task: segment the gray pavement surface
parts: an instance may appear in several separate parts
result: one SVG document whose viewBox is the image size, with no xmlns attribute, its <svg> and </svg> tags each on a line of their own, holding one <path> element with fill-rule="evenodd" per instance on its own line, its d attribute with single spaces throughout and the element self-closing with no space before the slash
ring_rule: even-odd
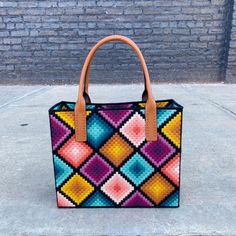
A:
<svg viewBox="0 0 236 236">
<path fill-rule="evenodd" d="M 64 235 L 80 235 L 84 236 L 93 235 L 103 236 L 108 235 L 126 236 L 144 235 L 148 236 L 165 235 L 236 235 L 236 85 L 214 84 L 187 84 L 172 85 L 162 84 L 153 86 L 153 91 L 156 98 L 160 99 L 173 98 L 184 106 L 183 144 L 181 182 L 181 195 L 180 208 L 174 209 L 58 209 L 55 202 L 54 181 L 51 150 L 48 115 L 48 108 L 60 100 L 75 101 L 77 93 L 77 86 L 0 86 L 0 163 L 1 167 L 0 192 L 0 235 Z M 143 89 L 143 85 L 91 85 L 91 97 L 94 101 L 101 102 L 139 100 Z"/>
</svg>

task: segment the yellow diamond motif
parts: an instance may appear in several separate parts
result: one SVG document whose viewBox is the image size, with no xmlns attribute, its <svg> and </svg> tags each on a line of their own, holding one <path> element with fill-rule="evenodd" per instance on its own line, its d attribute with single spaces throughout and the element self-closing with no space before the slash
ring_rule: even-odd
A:
<svg viewBox="0 0 236 236">
<path fill-rule="evenodd" d="M 167 102 L 157 102 L 156 105 L 156 107 L 164 107 L 169 103 Z"/>
<path fill-rule="evenodd" d="M 71 198 L 73 201 L 79 205 L 85 198 L 87 198 L 90 193 L 93 192 L 94 188 L 90 183 L 78 174 L 76 173 L 61 187 L 61 191 Z"/>
<path fill-rule="evenodd" d="M 64 112 L 55 112 L 56 115 L 67 124 L 73 129 L 75 129 L 74 113 L 75 112 L 70 112 L 66 111 Z"/>
<path fill-rule="evenodd" d="M 62 111 L 64 112 L 55 112 L 56 115 L 67 124 L 70 125 L 68 126 L 74 130 L 75 130 L 75 125 L 74 112 Z M 88 117 L 91 113 L 91 111 L 86 111 L 86 116 Z"/>
<path fill-rule="evenodd" d="M 181 113 L 179 113 L 172 119 L 163 127 L 161 131 L 178 147 L 180 148 L 180 143 L 181 129 Z"/>
<path fill-rule="evenodd" d="M 88 117 L 91 113 L 93 111 L 86 111 L 86 116 Z"/>
<path fill-rule="evenodd" d="M 142 185 L 141 190 L 145 193 L 157 204 L 158 204 L 166 197 L 175 189 L 173 185 L 172 185 L 163 177 L 158 173 L 155 174 L 155 175 L 150 178 L 147 182 Z"/>
<path fill-rule="evenodd" d="M 157 101 L 156 103 L 156 107 L 164 107 L 169 103 L 167 102 L 161 102 Z M 139 103 L 138 105 L 143 108 L 145 107 L 145 103 Z"/>
</svg>

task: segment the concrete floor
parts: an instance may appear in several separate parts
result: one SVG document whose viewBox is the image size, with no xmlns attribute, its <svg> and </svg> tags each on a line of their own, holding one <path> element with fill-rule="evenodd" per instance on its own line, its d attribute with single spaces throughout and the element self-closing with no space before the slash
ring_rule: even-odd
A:
<svg viewBox="0 0 236 236">
<path fill-rule="evenodd" d="M 0 235 L 80 235 L 84 236 L 91 235 L 103 236 L 108 235 L 144 235 L 148 236 L 165 235 L 236 235 L 236 85 L 212 84 L 213 85 L 156 85 L 152 87 L 155 97 L 160 99 L 173 98 L 184 106 L 183 149 L 182 157 L 181 192 L 181 207 L 176 209 L 57 209 L 55 200 L 53 168 L 52 163 L 48 116 L 48 108 L 60 100 L 76 101 L 77 86 L 0 86 L 0 163 L 1 167 L 0 194 Z M 119 85 L 92 85 L 91 90 L 91 97 L 98 102 L 139 100 L 142 92 L 142 85 L 123 86 Z"/>
</svg>

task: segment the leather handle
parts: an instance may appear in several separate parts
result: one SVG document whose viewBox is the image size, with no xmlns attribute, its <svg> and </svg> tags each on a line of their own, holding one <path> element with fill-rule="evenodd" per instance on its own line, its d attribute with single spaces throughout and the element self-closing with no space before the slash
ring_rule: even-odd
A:
<svg viewBox="0 0 236 236">
<path fill-rule="evenodd" d="M 91 61 L 90 64 L 88 66 L 86 73 L 85 80 L 85 84 L 84 93 L 86 97 L 86 101 L 87 101 L 91 102 L 89 94 L 89 82 L 91 67 Z M 145 88 L 142 95 L 142 101 L 146 101 L 147 99 L 147 94 L 145 93 L 147 93 L 146 89 L 146 85 L 145 83 Z M 144 76 L 144 82 L 145 80 L 145 74 Z M 93 57 L 91 60 L 92 62 Z M 93 56 L 94 58 L 94 55 Z"/>
<path fill-rule="evenodd" d="M 90 71 L 90 67 L 91 63 L 88 67 L 88 70 L 86 74 L 85 80 L 85 84 L 84 95 L 86 103 L 91 103 L 91 100 L 89 94 L 88 87 L 89 77 Z M 147 101 L 147 97 L 146 84 L 143 92 L 142 95 L 142 101 L 145 102 Z M 145 79 L 144 80 L 145 82 Z"/>
<path fill-rule="evenodd" d="M 111 35 L 101 40 L 92 48 L 87 56 L 81 72 L 80 80 L 78 97 L 75 108 L 75 133 L 76 141 L 87 141 L 86 124 L 86 104 L 84 96 L 85 84 L 86 73 L 93 57 L 99 47 L 108 42 L 113 41 L 118 41 L 123 42 L 129 45 L 136 53 L 140 60 L 144 74 L 147 94 L 147 101 L 145 105 L 145 121 L 146 121 L 145 125 L 146 141 L 157 141 L 157 133 L 156 104 L 154 99 L 152 93 L 149 74 L 146 63 L 142 54 L 140 50 L 136 44 L 130 39 L 124 36 L 118 35 Z"/>
</svg>

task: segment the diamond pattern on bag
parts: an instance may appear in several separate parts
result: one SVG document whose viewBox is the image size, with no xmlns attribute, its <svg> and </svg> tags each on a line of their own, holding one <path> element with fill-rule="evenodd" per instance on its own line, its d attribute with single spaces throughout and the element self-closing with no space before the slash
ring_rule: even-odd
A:
<svg viewBox="0 0 236 236">
<path fill-rule="evenodd" d="M 52 146 L 54 151 L 60 144 L 64 142 L 64 141 L 71 133 L 70 129 L 66 126 L 60 121 L 55 117 L 52 114 L 50 117 L 51 128 L 51 132 Z"/>
<path fill-rule="evenodd" d="M 116 133 L 103 145 L 99 151 L 102 154 L 111 162 L 117 167 L 133 152 L 133 148 L 117 133 Z"/>
<path fill-rule="evenodd" d="M 90 183 L 81 176 L 80 175 L 76 173 L 61 187 L 61 191 L 69 197 L 77 204 L 79 205 L 92 191 L 93 193 L 94 188 Z"/>
<path fill-rule="evenodd" d="M 74 135 L 58 150 L 58 154 L 62 157 L 73 166 L 77 168 L 78 167 L 82 164 L 84 160 L 88 158 L 92 153 L 93 152 L 92 148 L 87 145 L 86 143 L 82 142 L 77 142 L 75 139 L 75 135 Z"/>
<path fill-rule="evenodd" d="M 145 103 L 139 104 L 122 104 L 117 106 L 117 104 L 99 105 L 87 105 L 87 142 L 75 142 L 74 103 L 64 103 L 64 111 L 61 105 L 55 106 L 56 111 L 50 115 L 55 177 L 58 206 L 61 207 L 169 207 L 167 206 L 176 207 L 179 203 L 179 176 L 180 154 L 180 138 L 182 115 L 181 111 L 177 111 L 172 104 L 173 109 L 170 109 L 170 101 L 158 103 L 161 108 L 157 109 L 158 141 L 154 142 L 147 142 L 145 138 L 145 112 L 144 108 Z M 165 105 L 169 109 L 164 109 Z"/>
<path fill-rule="evenodd" d="M 83 203 L 83 206 L 90 207 L 109 207 L 114 206 L 114 202 L 103 193 L 99 191 L 98 191 L 94 193 Z"/>
<path fill-rule="evenodd" d="M 178 186 L 179 186 L 179 169 L 180 161 L 180 157 L 179 152 L 175 157 L 171 159 L 168 163 L 164 165 L 165 166 L 161 168 L 161 172 L 165 174 L 170 180 Z"/>
<path fill-rule="evenodd" d="M 179 123 L 180 125 L 181 121 L 181 113 L 178 113 L 176 116 L 167 123 L 165 125 L 162 129 L 161 131 L 179 148 L 180 148 L 180 138 L 181 132 Z"/>
<path fill-rule="evenodd" d="M 57 193 L 58 205 L 60 207 L 75 207 L 75 204 L 74 204 L 64 196 L 58 191 Z"/>
<path fill-rule="evenodd" d="M 122 206 L 131 207 L 150 207 L 154 205 L 145 197 L 139 192 L 138 191 L 136 192 L 122 204 Z"/>
<path fill-rule="evenodd" d="M 157 173 L 155 175 L 151 177 L 148 181 L 141 186 L 141 190 L 146 194 L 157 204 L 158 204 L 166 197 L 175 189 L 174 186 L 169 183 L 161 174 Z"/>
<path fill-rule="evenodd" d="M 175 152 L 175 148 L 166 140 L 160 135 L 158 135 L 158 137 L 157 141 L 154 141 L 148 142 L 141 148 L 141 152 L 154 164 L 158 167 L 163 163 Z"/>
<path fill-rule="evenodd" d="M 55 154 L 53 158 L 54 164 L 56 185 L 57 187 L 61 185 L 73 172 L 73 169 L 66 163 L 61 159 L 57 156 Z"/>
<path fill-rule="evenodd" d="M 121 172 L 125 175 L 137 186 L 141 184 L 154 170 L 154 168 L 139 154 L 137 153 L 131 157 L 121 168 Z"/>
<path fill-rule="evenodd" d="M 121 133 L 130 140 L 130 142 L 136 146 L 137 148 L 145 139 L 145 121 L 143 117 L 139 114 L 136 112 L 122 127 L 120 130 Z"/>
<path fill-rule="evenodd" d="M 132 112 L 131 110 L 102 110 L 104 111 L 99 111 L 99 114 L 103 116 L 107 121 L 115 127 L 117 128 Z"/>
<path fill-rule="evenodd" d="M 95 154 L 80 170 L 80 172 L 88 178 L 94 183 L 97 185 L 98 185 L 108 176 L 113 172 L 113 168 L 104 160 L 97 154 Z"/>
<path fill-rule="evenodd" d="M 96 113 L 93 114 L 92 113 L 87 122 L 87 140 L 90 145 L 95 148 L 98 149 L 104 141 L 108 139 L 113 132 L 113 130 L 110 125 L 106 122 Z"/>
<path fill-rule="evenodd" d="M 101 188 L 102 191 L 111 198 L 114 202 L 119 203 L 130 193 L 133 191 L 134 187 L 123 178 L 119 173 L 115 173 Z"/>
<path fill-rule="evenodd" d="M 64 111 L 66 112 L 56 112 L 55 114 L 62 120 L 69 125 L 70 128 L 75 129 L 74 117 L 74 113 L 72 112 L 68 112 Z"/>
</svg>

